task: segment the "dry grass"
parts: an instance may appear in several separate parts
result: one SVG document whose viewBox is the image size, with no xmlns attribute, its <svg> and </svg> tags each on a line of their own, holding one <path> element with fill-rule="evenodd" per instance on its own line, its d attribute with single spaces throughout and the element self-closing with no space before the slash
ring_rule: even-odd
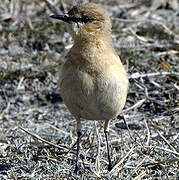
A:
<svg viewBox="0 0 179 180">
<path fill-rule="evenodd" d="M 107 172 L 107 157 L 102 123 L 87 121 L 83 123 L 83 133 L 80 158 L 80 170 L 78 176 L 73 173 L 75 161 L 75 148 L 67 153 L 76 140 L 75 121 L 64 105 L 57 87 L 58 75 L 58 69 L 67 51 L 65 50 L 72 41 L 66 32 L 64 24 L 50 19 L 49 15 L 55 12 L 60 12 L 71 7 L 71 1 L 50 0 L 32 1 L 3 0 L 0 4 L 0 128 L 0 179 L 92 179 L 179 179 L 179 12 L 177 6 L 179 7 L 177 0 L 169 1 L 158 0 L 148 1 L 125 1 L 120 0 L 108 1 L 102 0 L 98 1 L 108 9 L 113 21 L 113 38 L 115 46 L 123 62 L 128 70 L 130 85 L 127 103 L 122 115 L 110 123 L 110 142 L 112 150 L 112 161 L 114 167 L 111 172 Z M 129 133 L 123 119 L 127 122 L 130 131 Z"/>
</svg>

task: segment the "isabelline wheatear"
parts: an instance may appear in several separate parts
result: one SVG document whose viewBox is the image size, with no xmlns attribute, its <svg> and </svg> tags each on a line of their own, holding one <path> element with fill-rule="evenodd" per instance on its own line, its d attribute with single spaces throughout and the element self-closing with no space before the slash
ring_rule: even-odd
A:
<svg viewBox="0 0 179 180">
<path fill-rule="evenodd" d="M 106 141 L 109 165 L 108 163 L 108 170 L 112 170 L 112 165 L 110 155 L 110 151 L 108 141 L 108 124 L 110 120 L 116 117 L 121 111 L 125 105 L 128 86 L 128 79 L 124 67 L 112 45 L 111 30 L 111 22 L 107 11 L 101 7 L 101 5 L 93 3 L 87 3 L 85 4 L 81 4 L 72 8 L 66 15 L 52 15 L 51 17 L 68 23 L 71 35 L 73 39 L 74 43 L 67 55 L 66 60 L 61 70 L 59 85 L 60 91 L 65 104 L 77 121 L 77 149 L 75 173 L 78 169 L 78 163 L 79 145 L 81 137 L 81 119 L 90 120 L 104 120 L 104 130 Z"/>
</svg>

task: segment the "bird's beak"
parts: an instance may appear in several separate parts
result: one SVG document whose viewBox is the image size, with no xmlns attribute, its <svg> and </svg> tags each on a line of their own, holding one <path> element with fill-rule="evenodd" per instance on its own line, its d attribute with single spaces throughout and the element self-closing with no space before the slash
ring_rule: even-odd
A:
<svg viewBox="0 0 179 180">
<path fill-rule="evenodd" d="M 71 18 L 66 15 L 51 15 L 50 17 L 52 18 L 61 20 L 68 23 L 71 23 Z"/>
</svg>

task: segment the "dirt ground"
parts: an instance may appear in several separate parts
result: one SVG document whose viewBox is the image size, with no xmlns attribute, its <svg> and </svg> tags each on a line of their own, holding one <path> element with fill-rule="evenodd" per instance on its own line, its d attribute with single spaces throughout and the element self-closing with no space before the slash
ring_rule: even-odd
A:
<svg viewBox="0 0 179 180">
<path fill-rule="evenodd" d="M 72 42 L 64 23 L 50 18 L 50 14 L 67 12 L 71 7 L 81 1 L 55 0 L 1 0 L 0 7 L 0 179 L 4 180 L 11 179 L 85 179 L 123 179 L 127 180 L 150 179 L 164 179 L 175 180 L 179 179 L 179 1 L 175 0 L 100 0 L 95 2 L 100 3 L 109 11 L 113 25 L 112 34 L 114 45 L 120 57 L 128 72 L 130 84 L 126 105 L 122 113 L 110 123 L 109 141 L 111 149 L 113 168 L 109 173 L 107 169 L 107 157 L 105 139 L 103 131 L 103 122 L 84 121 L 79 164 L 80 168 L 78 175 L 74 174 L 75 158 L 76 147 L 70 150 L 77 138 L 75 120 L 64 105 L 59 92 L 57 84 L 59 76 L 59 69 Z M 128 123 L 128 130 L 124 120 Z"/>
</svg>

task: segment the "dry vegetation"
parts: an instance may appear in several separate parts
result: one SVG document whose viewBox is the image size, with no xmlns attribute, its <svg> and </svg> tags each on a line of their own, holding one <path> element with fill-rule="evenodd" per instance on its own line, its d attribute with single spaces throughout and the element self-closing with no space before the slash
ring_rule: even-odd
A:
<svg viewBox="0 0 179 180">
<path fill-rule="evenodd" d="M 0 179 L 4 180 L 11 179 L 126 179 L 179 179 L 179 1 L 175 0 L 140 0 L 112 0 L 108 1 L 102 0 L 98 1 L 106 7 L 110 13 L 113 23 L 113 38 L 115 47 L 128 71 L 130 82 L 129 94 L 123 114 L 116 119 L 111 121 L 110 128 L 110 142 L 112 150 L 112 160 L 114 167 L 111 172 L 107 172 L 107 157 L 102 122 L 95 122 L 87 121 L 83 123 L 83 130 L 84 134 L 82 138 L 80 160 L 80 170 L 78 176 L 73 173 L 75 161 L 75 148 L 68 152 L 76 140 L 75 121 L 64 105 L 57 87 L 58 75 L 58 68 L 62 62 L 71 41 L 64 24 L 48 18 L 52 13 L 65 11 L 71 7 L 73 1 L 47 0 L 1 0 L 0 7 Z M 123 120 L 125 119 L 131 132 L 129 132 Z"/>
</svg>

